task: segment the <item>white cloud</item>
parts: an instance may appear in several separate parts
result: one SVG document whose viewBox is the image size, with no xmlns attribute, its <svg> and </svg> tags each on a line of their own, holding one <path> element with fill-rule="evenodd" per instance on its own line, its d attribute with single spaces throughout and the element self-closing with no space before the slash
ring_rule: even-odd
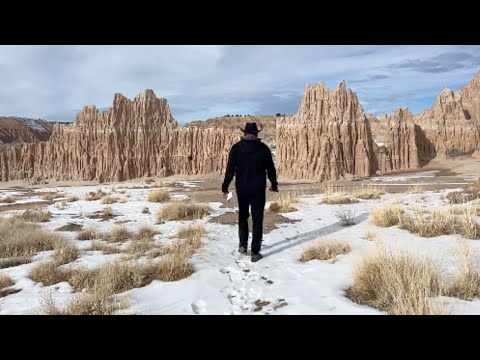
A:
<svg viewBox="0 0 480 360">
<path fill-rule="evenodd" d="M 103 46 L 0 46 L 0 77 L 2 84 L 0 91 L 0 114 L 36 117 L 43 117 L 49 114 L 67 114 L 88 104 L 95 104 L 99 107 L 110 106 L 115 92 L 120 92 L 131 99 L 148 87 L 154 89 L 157 95 L 168 98 L 174 116 L 181 122 L 233 113 L 292 113 L 296 111 L 306 83 L 325 82 L 329 88 L 335 88 L 341 79 L 357 93 L 367 112 L 391 112 L 398 107 L 412 106 L 415 113 L 425 106 L 431 106 L 436 95 L 446 86 L 456 90 L 480 70 L 480 46 L 472 46 L 246 46 Z"/>
</svg>

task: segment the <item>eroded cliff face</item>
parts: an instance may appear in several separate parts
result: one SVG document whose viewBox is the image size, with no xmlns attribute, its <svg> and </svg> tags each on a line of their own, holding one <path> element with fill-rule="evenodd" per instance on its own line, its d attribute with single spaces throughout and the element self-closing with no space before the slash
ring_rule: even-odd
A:
<svg viewBox="0 0 480 360">
<path fill-rule="evenodd" d="M 436 100 L 434 106 L 430 109 L 425 110 L 414 118 L 415 123 L 419 125 L 425 133 L 428 140 L 433 143 L 438 156 L 445 156 L 452 152 L 460 153 L 463 152 L 468 153 L 480 148 L 480 71 L 469 83 L 456 93 L 449 89 L 444 89 Z"/>
<path fill-rule="evenodd" d="M 174 174 L 192 175 L 224 172 L 229 149 L 242 136 L 238 128 L 248 121 L 256 121 L 263 125 L 265 133 L 271 136 L 276 122 L 276 140 L 269 145 L 276 148 L 276 164 L 279 175 L 286 179 L 305 179 L 321 181 L 370 176 L 379 171 L 385 173 L 399 170 L 420 168 L 436 155 L 444 156 L 453 151 L 471 153 L 480 148 L 480 73 L 456 94 L 446 88 L 437 99 L 433 107 L 414 117 L 407 109 L 400 109 L 378 120 L 373 117 L 367 118 L 354 92 L 346 87 L 342 80 L 336 90 L 330 91 L 322 84 L 308 86 L 295 116 L 261 119 L 240 117 L 232 119 L 214 119 L 205 123 L 193 122 L 184 127 L 179 126 L 171 114 L 166 100 L 157 98 L 151 89 L 131 100 L 116 93 L 111 109 L 101 113 L 93 106 L 84 107 L 72 125 L 56 124 L 48 141 L 5 147 L 0 150 L 0 180 L 43 178 L 63 180 L 96 180 L 100 182 L 121 181 L 147 176 L 163 177 Z"/>
<path fill-rule="evenodd" d="M 356 176 L 371 176 L 374 172 L 372 139 L 368 122 L 355 94 L 351 89 L 347 90 L 343 80 L 334 91 L 330 91 L 322 84 L 318 84 L 307 87 L 296 115 L 277 120 L 276 156 L 278 172 L 282 176 L 289 179 L 309 179 L 321 181 L 341 179 Z"/>
<path fill-rule="evenodd" d="M 147 91 L 131 100 L 120 94 L 116 94 L 111 108 L 101 114 L 94 106 L 87 106 L 78 115 L 74 124 L 68 126 L 59 124 L 55 125 L 51 138 L 45 142 L 9 147 L 0 153 L 1 181 L 20 179 L 47 178 L 62 180 L 98 180 L 99 182 L 122 181 L 145 176 L 167 176 L 175 173 L 186 174 L 200 174 L 223 171 L 230 147 L 239 137 L 219 129 L 181 128 L 172 116 L 165 99 L 158 99 L 151 90 Z"/>
<path fill-rule="evenodd" d="M 257 116 L 249 115 L 247 116 L 227 116 L 209 119 L 205 120 L 193 121 L 187 124 L 186 127 L 196 127 L 204 129 L 215 127 L 227 130 L 231 132 L 236 136 L 241 136 L 242 134 L 239 128 L 243 128 L 247 122 L 256 122 L 258 126 L 262 130 L 259 135 L 263 142 L 268 145 L 271 149 L 275 149 L 276 129 L 276 120 L 280 117 L 272 116 Z"/>
<path fill-rule="evenodd" d="M 468 120 L 473 120 L 479 123 L 480 121 L 480 70 L 470 82 L 460 89 L 459 94 L 462 100 L 462 104 L 465 111 L 464 112 L 465 118 Z"/>
<path fill-rule="evenodd" d="M 413 116 L 407 108 L 396 110 L 391 116 L 385 115 L 378 119 L 371 117 L 369 119 L 373 140 L 373 147 L 375 155 L 375 168 L 382 173 L 408 169 L 417 169 L 425 165 L 430 160 L 435 157 L 435 150 L 433 144 L 428 141 L 425 135 L 420 127 L 414 123 Z"/>
</svg>

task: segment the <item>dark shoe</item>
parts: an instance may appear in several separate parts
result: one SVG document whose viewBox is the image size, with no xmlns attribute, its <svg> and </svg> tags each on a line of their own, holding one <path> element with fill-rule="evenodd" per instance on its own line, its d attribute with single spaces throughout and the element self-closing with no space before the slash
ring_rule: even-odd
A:
<svg viewBox="0 0 480 360">
<path fill-rule="evenodd" d="M 240 244 L 238 251 L 240 252 L 238 253 L 245 254 L 246 256 L 247 252 L 247 248 L 241 245 Z"/>
<path fill-rule="evenodd" d="M 259 253 L 257 254 L 252 254 L 251 258 L 251 262 L 256 262 L 264 257 L 263 256 L 263 255 Z"/>
</svg>

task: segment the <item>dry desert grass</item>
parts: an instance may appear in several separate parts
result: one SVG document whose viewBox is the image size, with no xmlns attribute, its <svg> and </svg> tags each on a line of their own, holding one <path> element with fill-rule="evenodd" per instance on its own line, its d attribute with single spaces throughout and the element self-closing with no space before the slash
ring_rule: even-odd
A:
<svg viewBox="0 0 480 360">
<path fill-rule="evenodd" d="M 12 196 L 7 196 L 1 199 L 0 200 L 1 203 L 5 203 L 10 204 L 15 202 L 16 200 L 16 198 Z"/>
<path fill-rule="evenodd" d="M 336 204 L 349 204 L 358 203 L 357 199 L 350 195 L 344 194 L 335 194 L 323 198 L 322 201 L 323 204 L 335 205 Z"/>
<path fill-rule="evenodd" d="M 104 255 L 105 254 L 118 254 L 124 252 L 116 246 L 114 245 L 106 244 L 101 241 L 94 240 L 96 241 L 92 241 L 90 248 L 87 250 L 94 251 L 102 251 Z"/>
<path fill-rule="evenodd" d="M 329 205 L 338 204 L 349 204 L 356 203 L 359 201 L 354 196 L 346 192 L 346 189 L 342 188 L 342 189 L 328 184 L 325 188 L 322 200 L 322 204 L 331 204 Z M 352 188 L 352 193 L 354 192 Z"/>
<path fill-rule="evenodd" d="M 77 235 L 77 240 L 92 240 L 97 239 L 101 237 L 101 235 L 95 227 L 89 227 L 85 229 L 80 231 Z"/>
<path fill-rule="evenodd" d="M 305 262 L 316 259 L 317 260 L 328 260 L 336 258 L 339 255 L 348 253 L 352 250 L 351 246 L 348 242 L 343 240 L 339 241 L 331 240 L 320 240 L 307 247 L 303 252 L 300 261 Z"/>
<path fill-rule="evenodd" d="M 377 234 L 373 231 L 367 231 L 362 238 L 368 241 L 373 241 L 377 239 Z"/>
<path fill-rule="evenodd" d="M 121 199 L 117 196 L 111 195 L 106 195 L 108 196 L 105 196 L 101 199 L 101 203 L 104 204 L 112 204 L 117 202 Z"/>
<path fill-rule="evenodd" d="M 425 187 L 420 185 L 414 185 L 412 186 L 411 186 L 406 189 L 406 193 L 409 194 L 420 194 L 425 192 Z"/>
<path fill-rule="evenodd" d="M 125 252 L 134 255 L 138 257 L 142 256 L 147 255 L 156 248 L 154 244 L 154 236 L 158 234 L 159 232 L 152 228 L 147 226 L 142 226 L 133 236 L 131 242 L 127 248 Z"/>
<path fill-rule="evenodd" d="M 157 214 L 157 219 L 160 221 L 172 221 L 179 220 L 177 221 L 188 220 L 195 220 L 203 218 L 205 216 L 209 215 L 212 210 L 208 204 L 199 203 L 193 202 L 172 202 L 166 204 L 160 208 Z"/>
<path fill-rule="evenodd" d="M 404 213 L 400 215 L 399 227 L 407 230 L 422 237 L 434 237 L 443 235 L 460 234 L 466 238 L 471 239 L 480 239 L 480 226 L 476 220 L 476 216 L 474 212 L 470 212 L 468 209 L 460 215 L 456 216 L 452 215 L 450 211 L 446 211 L 416 212 L 412 215 Z"/>
<path fill-rule="evenodd" d="M 66 210 L 64 209 L 68 208 L 68 204 L 66 200 L 62 200 L 57 202 L 56 202 L 54 206 L 57 210 Z"/>
<path fill-rule="evenodd" d="M 371 214 L 371 222 L 378 226 L 387 227 L 397 225 L 401 228 L 409 231 L 421 237 L 435 237 L 443 235 L 460 234 L 469 239 L 480 239 L 480 226 L 476 220 L 477 213 L 478 211 L 476 207 L 456 208 L 453 211 L 451 207 L 448 211 L 441 210 L 427 211 L 419 209 L 414 209 L 409 213 L 405 212 L 399 205 L 393 204 L 389 204 L 372 209 Z"/>
<path fill-rule="evenodd" d="M 154 191 L 150 191 L 147 196 L 147 200 L 150 202 L 165 202 L 170 201 L 171 197 L 169 192 L 162 190 L 152 190 Z"/>
<path fill-rule="evenodd" d="M 446 310 L 431 301 L 432 298 L 442 295 L 444 287 L 440 270 L 429 258 L 420 258 L 406 252 L 392 252 L 383 247 L 379 247 L 374 255 L 364 259 L 354 270 L 352 287 L 347 290 L 347 296 L 353 301 L 357 303 L 370 306 L 393 315 L 413 315 L 444 314 Z"/>
<path fill-rule="evenodd" d="M 78 196 L 72 194 L 68 194 L 66 197 L 66 201 L 69 202 L 75 202 L 79 200 Z"/>
<path fill-rule="evenodd" d="M 65 194 L 62 192 L 46 192 L 42 197 L 42 199 L 47 201 L 51 201 L 58 198 L 65 197 Z"/>
<path fill-rule="evenodd" d="M 354 187 L 351 192 L 354 197 L 358 199 L 368 200 L 373 199 L 380 199 L 382 194 L 383 195 L 386 193 L 385 188 L 381 186 L 367 185 L 363 185 L 358 187 Z"/>
<path fill-rule="evenodd" d="M 76 260 L 79 256 L 79 251 L 77 247 L 72 244 L 68 244 L 64 241 L 56 243 L 55 247 L 55 251 L 53 257 L 55 264 L 58 265 L 66 264 Z"/>
<path fill-rule="evenodd" d="M 292 205 L 299 201 L 300 194 L 296 192 L 292 191 L 287 191 L 285 192 L 281 192 L 277 194 L 277 199 L 270 204 L 269 210 L 278 213 L 284 213 L 298 210 Z"/>
<path fill-rule="evenodd" d="M 176 235 L 177 243 L 170 247 L 163 258 L 157 262 L 151 261 L 145 265 L 134 263 L 118 261 L 106 264 L 97 269 L 92 270 L 84 269 L 66 269 L 57 267 L 53 262 L 45 262 L 38 264 L 31 270 L 30 277 L 37 282 L 41 282 L 46 286 L 63 281 L 69 282 L 76 292 L 83 292 L 78 295 L 63 309 L 57 307 L 51 298 L 44 303 L 44 313 L 54 315 L 63 314 L 102 315 L 113 314 L 119 307 L 114 300 L 113 295 L 121 293 L 136 288 L 147 285 L 153 280 L 170 281 L 176 281 L 189 276 L 195 271 L 194 266 L 189 262 L 189 258 L 201 248 L 201 239 L 205 232 L 203 225 L 189 225 L 179 229 Z M 152 243 L 157 232 L 154 228 L 142 227 L 132 237 L 132 242 L 143 243 Z"/>
<path fill-rule="evenodd" d="M 473 248 L 464 241 L 462 241 L 456 246 L 455 253 L 458 265 L 458 273 L 448 290 L 446 295 L 466 300 L 471 300 L 480 297 L 480 273 L 478 270 L 476 265 L 477 261 Z"/>
<path fill-rule="evenodd" d="M 14 283 L 12 279 L 6 275 L 2 274 L 0 274 L 0 290 L 4 290 L 3 289 L 11 286 L 15 284 Z"/>
<path fill-rule="evenodd" d="M 113 314 L 116 308 L 111 296 L 120 293 L 136 288 L 141 286 L 144 276 L 142 273 L 143 269 L 137 265 L 121 262 L 106 263 L 101 268 L 94 271 L 85 269 L 69 271 L 49 268 L 51 276 L 44 270 L 43 282 L 47 280 L 54 281 L 69 281 L 76 291 L 87 291 L 78 295 L 63 309 L 58 308 L 52 300 L 46 301 L 44 305 L 44 313 L 52 315 L 109 315 Z"/>
<path fill-rule="evenodd" d="M 104 220 L 107 220 L 113 217 L 114 216 L 113 209 L 110 207 L 104 207 L 101 212 L 101 215 Z"/>
<path fill-rule="evenodd" d="M 132 233 L 125 227 L 124 226 L 120 226 L 118 227 L 114 227 L 109 233 L 105 233 L 102 237 L 104 241 L 111 242 L 122 242 L 127 240 L 132 237 Z"/>
<path fill-rule="evenodd" d="M 31 222 L 39 223 L 43 222 L 47 222 L 49 221 L 51 217 L 51 213 L 46 210 L 38 208 L 34 208 L 32 209 L 28 209 L 24 211 L 21 215 L 17 215 L 16 217 L 24 221 Z"/>
<path fill-rule="evenodd" d="M 16 293 L 20 291 L 22 290 L 20 289 L 8 288 L 15 284 L 13 280 L 9 277 L 6 275 L 0 274 L 0 298 L 2 298 Z"/>
<path fill-rule="evenodd" d="M 98 190 L 94 192 L 90 192 L 85 195 L 85 200 L 89 201 L 93 201 L 102 199 L 102 198 L 108 194 L 99 189 Z"/>
<path fill-rule="evenodd" d="M 198 251 L 201 246 L 201 239 L 205 232 L 205 228 L 201 225 L 189 225 L 178 229 L 176 236 L 180 241 L 169 249 L 168 254 L 163 257 L 159 262 L 148 265 L 145 269 L 145 276 L 144 283 L 147 284 L 154 280 L 169 281 L 177 281 L 187 277 L 195 272 L 193 265 L 189 262 L 189 258 Z"/>
<path fill-rule="evenodd" d="M 53 250 L 56 244 L 64 241 L 62 237 L 58 234 L 44 230 L 34 224 L 28 223 L 18 219 L 15 218 L 11 219 L 0 219 L 0 258 L 7 260 L 11 258 L 20 259 L 27 259 L 41 251 Z"/>
<path fill-rule="evenodd" d="M 19 257 L 1 258 L 0 261 L 0 269 L 5 268 L 13 267 L 21 265 L 28 263 L 30 263 L 32 260 L 30 256 L 17 256 Z"/>
<path fill-rule="evenodd" d="M 402 214 L 402 210 L 400 206 L 396 204 L 389 204 L 381 206 L 372 209 L 371 214 L 371 221 L 376 225 L 382 227 L 388 227 L 396 225 L 399 223 L 401 214 Z"/>
</svg>

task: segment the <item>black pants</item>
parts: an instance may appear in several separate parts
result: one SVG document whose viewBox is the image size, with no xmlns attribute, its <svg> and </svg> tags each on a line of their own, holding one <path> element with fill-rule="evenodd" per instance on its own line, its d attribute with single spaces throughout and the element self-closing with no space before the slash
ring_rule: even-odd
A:
<svg viewBox="0 0 480 360">
<path fill-rule="evenodd" d="M 252 254 L 259 254 L 261 247 L 263 232 L 264 209 L 266 200 L 265 194 L 265 190 L 259 192 L 237 192 L 237 196 L 239 207 L 239 237 L 240 245 L 247 248 L 249 231 L 248 227 L 249 209 L 251 205 L 251 210 L 253 223 L 251 248 Z"/>
</svg>

